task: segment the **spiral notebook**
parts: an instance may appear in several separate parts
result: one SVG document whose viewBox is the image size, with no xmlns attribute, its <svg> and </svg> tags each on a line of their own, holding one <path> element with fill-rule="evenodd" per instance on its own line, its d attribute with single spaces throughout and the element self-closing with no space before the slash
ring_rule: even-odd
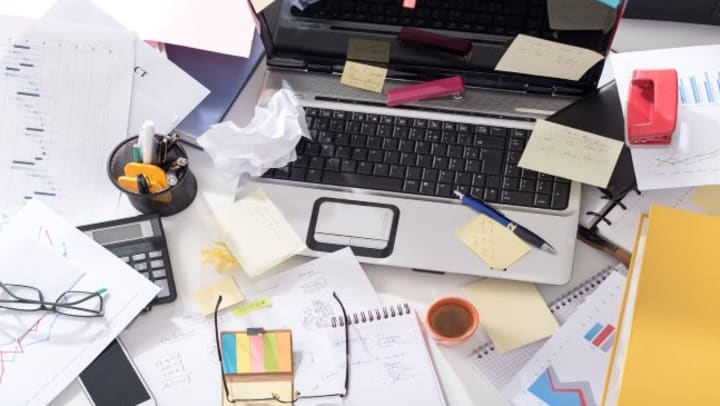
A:
<svg viewBox="0 0 720 406">
<path fill-rule="evenodd" d="M 543 339 L 506 353 L 502 354 L 495 351 L 493 344 L 489 341 L 479 346 L 468 359 L 471 365 L 483 375 L 500 390 L 511 381 L 514 377 L 540 349 L 548 339 Z M 591 293 L 614 271 L 626 275 L 627 269 L 621 263 L 599 272 L 573 288 L 569 288 L 566 292 L 550 302 L 548 306 L 560 325 L 566 321 L 584 301 L 587 296 Z"/>
<path fill-rule="evenodd" d="M 346 322 L 349 329 L 350 353 L 350 378 L 348 395 L 344 400 L 344 405 L 436 405 L 440 406 L 445 405 L 444 396 L 427 346 L 415 312 L 405 304 L 349 313 L 346 321 L 342 317 L 332 318 L 332 328 L 344 328 Z M 345 346 L 344 338 L 333 343 L 336 346 Z"/>
</svg>

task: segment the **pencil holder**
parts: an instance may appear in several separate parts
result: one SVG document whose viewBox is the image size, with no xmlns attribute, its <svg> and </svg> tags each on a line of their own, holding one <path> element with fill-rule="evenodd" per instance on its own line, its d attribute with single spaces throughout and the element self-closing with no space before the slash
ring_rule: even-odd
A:
<svg viewBox="0 0 720 406">
<path fill-rule="evenodd" d="M 107 169 L 111 182 L 119 189 L 128 196 L 130 203 L 138 210 L 144 214 L 156 213 L 162 216 L 168 216 L 176 214 L 188 207 L 193 201 L 197 194 L 197 182 L 189 167 L 189 163 L 177 171 L 177 183 L 161 191 L 154 193 L 143 194 L 129 191 L 120 186 L 117 178 L 124 175 L 124 168 L 127 163 L 133 162 L 133 145 L 138 142 L 138 135 L 125 140 L 114 149 L 109 157 Z M 179 158 L 187 158 L 186 150 L 176 143 L 167 150 L 168 161 L 173 161 Z"/>
</svg>

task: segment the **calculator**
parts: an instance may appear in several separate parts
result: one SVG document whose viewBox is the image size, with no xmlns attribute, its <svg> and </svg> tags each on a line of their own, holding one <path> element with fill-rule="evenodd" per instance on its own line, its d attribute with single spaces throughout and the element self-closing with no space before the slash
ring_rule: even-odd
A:
<svg viewBox="0 0 720 406">
<path fill-rule="evenodd" d="M 121 259 L 159 287 L 161 290 L 150 305 L 169 303 L 176 299 L 177 294 L 173 278 L 171 265 L 164 233 L 160 216 L 155 213 L 78 227 L 82 231 Z"/>
</svg>

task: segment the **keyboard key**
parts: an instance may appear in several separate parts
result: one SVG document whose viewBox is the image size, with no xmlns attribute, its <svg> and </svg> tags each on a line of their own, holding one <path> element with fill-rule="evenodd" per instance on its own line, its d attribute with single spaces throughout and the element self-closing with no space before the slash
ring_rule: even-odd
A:
<svg viewBox="0 0 720 406">
<path fill-rule="evenodd" d="M 465 169 L 465 159 L 459 158 L 449 158 L 448 163 L 448 169 L 452 170 L 461 171 Z"/>
<path fill-rule="evenodd" d="M 424 168 L 433 168 L 433 163 L 434 161 L 432 156 L 428 155 L 419 155 L 417 161 L 417 165 Z"/>
<path fill-rule="evenodd" d="M 168 282 L 167 279 L 158 279 L 160 280 L 155 280 L 154 283 L 161 289 L 157 296 L 157 297 L 161 298 L 166 297 L 170 295 Z"/>
<path fill-rule="evenodd" d="M 428 123 L 428 128 L 431 129 L 436 130 L 441 129 L 442 124 L 440 121 L 436 120 L 429 120 Z"/>
<path fill-rule="evenodd" d="M 481 171 L 481 161 L 475 160 L 467 160 L 465 169 L 467 172 L 474 173 L 480 173 Z"/>
<path fill-rule="evenodd" d="M 389 138 L 385 138 L 383 141 L 382 148 L 386 150 L 397 150 L 399 146 L 399 140 L 397 139 Z"/>
<path fill-rule="evenodd" d="M 506 154 L 506 162 L 514 164 L 517 164 L 520 160 L 521 156 L 521 152 L 515 151 L 508 151 Z"/>
<path fill-rule="evenodd" d="M 385 151 L 384 162 L 387 163 L 391 164 L 395 164 L 399 163 L 400 159 L 400 153 L 396 151 L 387 151 L 386 153 Z"/>
<path fill-rule="evenodd" d="M 483 150 L 481 157 L 483 164 L 482 172 L 486 174 L 498 175 L 501 173 L 502 165 L 502 151 L 492 150 Z"/>
<path fill-rule="evenodd" d="M 527 169 L 523 169 L 522 172 L 522 176 L 523 178 L 532 179 L 537 179 L 538 177 L 538 172 L 531 170 Z"/>
<path fill-rule="evenodd" d="M 346 124 L 345 128 L 345 132 L 348 133 L 355 134 L 360 132 L 362 123 L 355 121 L 347 121 Z"/>
<path fill-rule="evenodd" d="M 290 170 L 288 167 L 283 167 L 285 168 L 280 168 L 276 169 L 273 176 L 278 179 L 288 179 Z"/>
<path fill-rule="evenodd" d="M 377 125 L 372 123 L 366 123 L 368 122 L 364 123 L 363 123 L 361 128 L 360 133 L 367 136 L 373 136 L 376 134 L 377 130 Z"/>
<path fill-rule="evenodd" d="M 458 123 L 457 126 L 457 131 L 465 133 L 467 133 L 471 132 L 471 126 L 468 124 L 462 123 Z"/>
<path fill-rule="evenodd" d="M 153 279 L 161 279 L 166 278 L 166 270 L 164 269 L 157 269 L 152 271 L 152 275 Z"/>
<path fill-rule="evenodd" d="M 450 183 L 450 184 L 454 183 L 455 176 L 455 172 L 453 171 L 444 170 L 440 170 L 438 174 L 438 181 L 442 183 Z"/>
<path fill-rule="evenodd" d="M 158 260 L 154 260 L 150 261 L 150 268 L 155 269 L 159 268 L 163 268 L 164 266 L 165 265 L 163 260 L 161 259 L 156 259 Z"/>
<path fill-rule="evenodd" d="M 353 148 L 352 154 L 352 158 L 353 160 L 362 161 L 366 160 L 368 156 L 368 150 L 364 148 Z"/>
<path fill-rule="evenodd" d="M 324 166 L 325 158 L 321 157 L 311 157 L 309 163 L 309 168 L 318 169 L 322 169 Z"/>
<path fill-rule="evenodd" d="M 406 138 L 408 137 L 409 129 L 406 127 L 395 126 L 393 131 L 393 135 L 391 135 L 395 138 Z"/>
<path fill-rule="evenodd" d="M 463 194 L 469 194 L 471 189 L 471 187 L 467 185 L 459 185 L 455 184 L 454 186 L 454 190 L 456 190 Z"/>
<path fill-rule="evenodd" d="M 431 144 L 427 142 L 423 141 L 418 141 L 415 146 L 415 150 L 414 152 L 421 154 L 430 154 L 431 150 Z"/>
<path fill-rule="evenodd" d="M 535 206 L 537 207 L 546 208 L 550 208 L 551 204 L 550 199 L 550 195 L 546 194 L 541 194 L 539 193 L 535 195 Z"/>
<path fill-rule="evenodd" d="M 366 116 L 366 120 L 371 123 L 375 123 L 376 124 L 380 122 L 380 116 L 375 114 L 367 114 Z"/>
<path fill-rule="evenodd" d="M 409 193 L 418 193 L 419 189 L 419 181 L 415 180 L 406 180 L 403 187 L 403 191 Z"/>
<path fill-rule="evenodd" d="M 508 190 L 502 190 L 500 194 L 500 202 L 502 203 L 523 206 L 532 206 L 534 199 L 534 194 L 530 193 Z"/>
<path fill-rule="evenodd" d="M 388 176 L 389 174 L 390 169 L 390 165 L 386 164 L 378 163 L 374 165 L 374 167 L 373 174 L 379 176 Z"/>
<path fill-rule="evenodd" d="M 485 186 L 486 175 L 482 174 L 477 174 L 473 176 L 473 186 L 482 187 L 480 186 Z"/>
<path fill-rule="evenodd" d="M 418 167 L 407 167 L 407 171 L 405 177 L 408 179 L 414 179 L 416 180 L 421 178 L 422 173 L 422 169 Z"/>
<path fill-rule="evenodd" d="M 335 147 L 334 145 L 326 144 L 322 144 L 321 147 L 320 155 L 324 157 L 333 157 L 335 154 Z"/>
<path fill-rule="evenodd" d="M 436 183 L 434 182 L 423 181 L 420 185 L 420 194 L 427 195 L 431 195 L 431 196 L 435 195 L 436 187 Z"/>
<path fill-rule="evenodd" d="M 508 129 L 507 128 L 497 127 L 491 127 L 490 132 L 491 135 L 506 137 L 508 133 Z"/>
<path fill-rule="evenodd" d="M 437 182 L 438 181 L 439 171 L 436 169 L 424 169 L 423 172 L 422 176 L 422 180 L 427 181 Z"/>
<path fill-rule="evenodd" d="M 438 183 L 437 188 L 436 195 L 440 197 L 450 197 L 453 195 L 453 191 L 452 184 L 442 183 Z"/>
<path fill-rule="evenodd" d="M 489 133 L 489 128 L 486 126 L 480 125 L 476 125 L 474 129 L 474 133 L 477 134 L 484 135 L 488 135 Z"/>
<path fill-rule="evenodd" d="M 404 178 L 406 169 L 406 167 L 402 165 L 391 165 L 389 174 L 391 177 L 398 178 Z"/>
<path fill-rule="evenodd" d="M 148 257 L 151 258 L 158 258 L 162 257 L 162 251 L 158 250 L 156 250 L 148 253 Z"/>
<path fill-rule="evenodd" d="M 353 112 L 352 115 L 351 119 L 354 121 L 365 121 L 366 117 L 365 113 L 355 112 Z"/>
<path fill-rule="evenodd" d="M 474 146 L 478 147 L 494 149 L 504 149 L 505 143 L 505 139 L 501 137 L 493 136 L 480 135 L 476 135 L 474 139 Z"/>
<path fill-rule="evenodd" d="M 432 143 L 431 149 L 430 153 L 434 156 L 445 156 L 447 153 L 447 146 L 446 144 L 436 143 Z"/>
<path fill-rule="evenodd" d="M 559 183 L 555 182 L 554 191 L 552 197 L 551 208 L 558 210 L 561 210 L 567 208 L 569 200 L 569 193 L 570 185 L 565 183 Z"/>
<path fill-rule="evenodd" d="M 439 130 L 428 130 L 426 134 L 425 140 L 431 142 L 440 142 L 442 138 L 442 132 Z"/>
<path fill-rule="evenodd" d="M 333 111 L 333 113 L 332 117 L 334 118 L 343 119 L 343 120 L 347 118 L 348 114 L 346 112 L 342 111 Z"/>
<path fill-rule="evenodd" d="M 455 184 L 464 185 L 472 185 L 472 183 L 473 179 L 472 174 L 464 172 L 457 172 L 455 178 Z"/>
<path fill-rule="evenodd" d="M 145 253 L 140 253 L 142 254 L 136 254 L 132 256 L 132 260 L 135 261 L 144 261 L 147 257 Z"/>
<path fill-rule="evenodd" d="M 423 128 L 427 128 L 427 120 L 423 119 L 414 119 L 413 122 L 412 126 L 415 127 Z"/>
<path fill-rule="evenodd" d="M 144 271 L 148 269 L 147 264 L 146 262 L 140 262 L 142 263 L 138 263 L 134 264 L 134 268 L 139 271 Z"/>
<path fill-rule="evenodd" d="M 375 148 L 377 149 L 382 148 L 383 142 L 383 138 L 381 137 L 372 136 L 368 137 L 366 146 L 369 148 Z"/>
<path fill-rule="evenodd" d="M 485 186 L 489 188 L 499 188 L 500 186 L 500 177 L 498 176 L 486 176 L 485 181 Z"/>
<path fill-rule="evenodd" d="M 518 151 L 522 152 L 524 149 L 525 145 L 525 141 L 521 139 L 515 138 L 510 138 L 508 149 L 512 151 Z"/>
<path fill-rule="evenodd" d="M 367 137 L 363 135 L 359 135 L 355 134 L 357 135 L 352 135 L 351 138 L 350 145 L 354 147 L 365 147 L 367 141 Z"/>
<path fill-rule="evenodd" d="M 409 124 L 409 119 L 405 117 L 395 117 L 395 124 L 401 126 L 408 126 Z"/>
<path fill-rule="evenodd" d="M 408 138 L 414 140 L 421 140 L 419 141 L 425 140 L 425 138 L 427 130 L 426 130 L 422 128 L 416 128 L 414 127 L 410 129 L 410 130 Z"/>
<path fill-rule="evenodd" d="M 492 188 L 486 188 L 485 191 L 485 196 L 484 200 L 488 202 L 497 202 L 498 200 L 498 189 Z"/>
<path fill-rule="evenodd" d="M 535 190 L 536 184 L 536 180 L 522 179 L 521 178 L 519 186 L 519 190 L 525 192 L 534 192 Z"/>
<path fill-rule="evenodd" d="M 452 122 L 443 122 L 442 126 L 443 130 L 447 130 L 454 131 L 456 128 L 456 124 Z"/>
<path fill-rule="evenodd" d="M 485 189 L 482 187 L 472 187 L 470 193 L 471 196 L 476 198 L 482 200 L 484 199 Z"/>
<path fill-rule="evenodd" d="M 348 146 L 339 146 L 338 148 L 337 146 L 335 153 L 335 157 L 343 159 L 350 159 L 352 156 L 353 150 L 354 149 Z"/>
<path fill-rule="evenodd" d="M 505 165 L 505 169 L 503 173 L 506 176 L 520 177 L 521 175 L 521 168 L 520 168 L 513 164 L 509 163 Z"/>
<path fill-rule="evenodd" d="M 456 144 L 457 142 L 457 138 L 458 136 L 456 132 L 450 131 L 443 131 L 442 135 L 441 142 L 448 144 Z"/>
<path fill-rule="evenodd" d="M 332 185 L 380 190 L 400 192 L 403 190 L 403 180 L 390 177 L 380 177 L 365 175 L 336 172 L 327 172 L 323 174 L 323 183 Z"/>
<path fill-rule="evenodd" d="M 515 191 L 519 189 L 519 178 L 509 177 L 504 177 L 503 179 L 502 188 L 506 190 L 511 190 Z"/>
<path fill-rule="evenodd" d="M 536 191 L 539 193 L 546 194 L 551 194 L 553 190 L 553 182 L 549 181 L 538 181 L 537 183 L 537 187 Z"/>
<path fill-rule="evenodd" d="M 305 168 L 296 168 L 294 167 L 290 169 L 290 177 L 288 177 L 292 180 L 305 180 L 306 170 Z"/>
<path fill-rule="evenodd" d="M 121 261 L 122 260 L 127 263 L 128 263 L 130 262 L 130 258 L 126 256 L 125 257 L 121 257 Z"/>
<path fill-rule="evenodd" d="M 344 131 L 345 127 L 345 121 L 343 120 L 336 119 L 332 119 L 329 125 L 329 129 L 333 131 Z"/>
<path fill-rule="evenodd" d="M 319 117 L 326 118 L 331 118 L 333 115 L 333 111 L 328 109 L 320 109 L 319 112 Z"/>
<path fill-rule="evenodd" d="M 351 135 L 346 133 L 339 133 L 335 135 L 335 139 L 334 143 L 339 146 L 344 145 L 342 146 L 350 145 Z"/>
<path fill-rule="evenodd" d="M 539 180 L 544 181 L 554 181 L 555 179 L 555 177 L 551 175 L 548 175 L 543 173 L 539 173 L 538 178 Z"/>
<path fill-rule="evenodd" d="M 373 171 L 373 166 L 374 164 L 370 162 L 363 161 L 358 163 L 356 172 L 360 174 L 372 175 Z"/>
<path fill-rule="evenodd" d="M 378 149 L 374 149 L 369 151 L 367 160 L 373 162 L 383 162 L 384 156 L 384 152 Z"/>
<path fill-rule="evenodd" d="M 383 137 L 390 137 L 392 134 L 392 125 L 382 124 L 378 126 L 377 135 Z"/>
<path fill-rule="evenodd" d="M 308 169 L 307 172 L 306 177 L 306 181 L 314 183 L 319 183 L 322 179 L 322 171 L 319 169 Z"/>
<path fill-rule="evenodd" d="M 475 147 L 465 147 L 463 151 L 463 158 L 470 159 L 479 159 L 480 151 L 480 149 Z"/>
<path fill-rule="evenodd" d="M 442 169 L 447 169 L 449 164 L 449 158 L 445 157 L 441 157 L 435 156 L 433 162 L 433 168 Z"/>
<path fill-rule="evenodd" d="M 340 169 L 341 164 L 341 160 L 337 158 L 331 158 L 326 160 L 325 169 L 331 171 L 339 171 Z"/>
<path fill-rule="evenodd" d="M 472 146 L 474 142 L 474 138 L 472 134 L 468 133 L 459 133 L 458 136 L 457 140 L 457 144 L 468 146 Z"/>
<path fill-rule="evenodd" d="M 530 133 L 526 130 L 518 129 L 512 129 L 511 131 L 511 135 L 514 139 L 515 137 L 522 138 L 527 138 L 529 134 Z"/>
<path fill-rule="evenodd" d="M 346 159 L 343 159 L 342 162 L 341 167 L 341 171 L 344 172 L 355 172 L 356 170 L 357 165 L 355 161 Z"/>
<path fill-rule="evenodd" d="M 392 116 L 384 115 L 380 117 L 380 122 L 384 124 L 393 124 L 394 122 L 394 117 Z"/>
<path fill-rule="evenodd" d="M 320 154 L 321 146 L 321 144 L 314 142 L 310 143 L 306 143 L 304 150 L 304 154 L 310 156 L 316 156 Z"/>
<path fill-rule="evenodd" d="M 447 156 L 453 158 L 462 158 L 463 156 L 463 152 L 464 148 L 462 146 L 458 145 L 449 145 L 447 149 Z"/>
<path fill-rule="evenodd" d="M 294 167 L 300 168 L 304 168 L 308 166 L 309 164 L 309 158 L 306 156 L 299 156 L 295 161 L 290 164 Z"/>
<path fill-rule="evenodd" d="M 413 153 L 409 153 L 403 152 L 400 156 L 400 163 L 404 165 L 416 165 L 417 155 Z"/>
<path fill-rule="evenodd" d="M 400 140 L 399 143 L 398 149 L 403 152 L 414 152 L 415 146 L 415 141 L 409 140 Z"/>
</svg>

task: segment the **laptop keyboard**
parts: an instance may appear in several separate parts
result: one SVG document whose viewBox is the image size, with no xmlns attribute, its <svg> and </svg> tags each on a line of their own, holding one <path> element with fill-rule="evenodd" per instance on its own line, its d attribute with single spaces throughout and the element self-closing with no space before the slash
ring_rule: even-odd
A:
<svg viewBox="0 0 720 406">
<path fill-rule="evenodd" d="M 309 183 L 367 189 L 443 198 L 454 199 L 453 191 L 457 190 L 486 201 L 518 206 L 563 210 L 568 206 L 571 181 L 521 168 L 517 166 L 529 135 L 527 130 L 452 122 L 314 108 L 306 108 L 306 119 L 313 141 L 303 139 L 297 146 L 298 159 L 287 167 L 268 171 L 263 177 Z"/>
<path fill-rule="evenodd" d="M 539 37 L 551 38 L 552 34 L 547 21 L 547 9 L 546 0 L 500 0 L 478 1 L 456 0 L 426 0 L 417 2 L 415 9 L 403 8 L 400 0 L 323 0 L 307 7 L 304 11 L 294 7 L 290 11 L 295 16 L 311 18 L 392 25 L 501 35 L 515 35 L 522 33 Z"/>
</svg>

